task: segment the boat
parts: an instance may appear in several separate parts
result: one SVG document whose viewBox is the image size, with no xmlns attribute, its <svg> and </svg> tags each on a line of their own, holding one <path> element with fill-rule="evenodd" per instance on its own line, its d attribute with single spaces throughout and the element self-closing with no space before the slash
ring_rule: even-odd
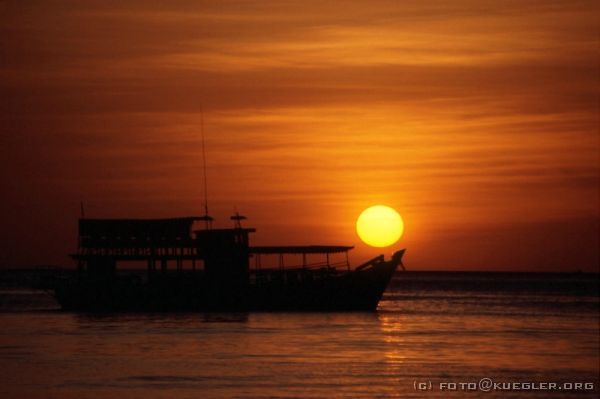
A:
<svg viewBox="0 0 600 399">
<path fill-rule="evenodd" d="M 55 295 L 63 310 L 83 312 L 190 312 L 311 311 L 375 311 L 382 296 L 393 275 L 402 264 L 404 249 L 397 251 L 388 259 L 380 255 L 354 268 L 349 267 L 348 254 L 352 246 L 311 245 L 305 246 L 250 246 L 249 236 L 255 229 L 242 227 L 241 222 L 245 217 L 237 214 L 231 217 L 234 223 L 233 228 L 212 228 L 212 218 L 208 216 L 192 216 L 162 219 L 79 219 L 78 250 L 70 256 L 77 262 L 77 271 L 72 278 L 62 280 L 54 286 Z M 116 265 L 144 262 L 145 267 L 135 273 L 126 273 Z M 302 263 L 286 268 L 285 259 L 290 256 L 302 259 Z M 266 258 L 277 259 L 276 264 L 267 265 Z M 331 258 L 344 256 L 345 260 L 333 262 Z M 316 256 L 326 260 L 314 262 Z"/>
</svg>

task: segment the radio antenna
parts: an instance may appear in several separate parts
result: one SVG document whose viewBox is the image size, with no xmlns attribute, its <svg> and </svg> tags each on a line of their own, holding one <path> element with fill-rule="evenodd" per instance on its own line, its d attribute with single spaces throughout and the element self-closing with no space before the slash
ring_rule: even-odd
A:
<svg viewBox="0 0 600 399">
<path fill-rule="evenodd" d="M 204 128 L 204 124 L 203 109 L 200 105 L 200 109 L 201 135 L 202 157 L 203 165 L 203 174 L 204 196 L 204 207 L 205 213 L 203 218 L 206 222 L 206 227 L 208 230 L 211 226 L 213 218 L 209 216 L 208 207 L 208 190 L 206 164 L 205 138 Z"/>
</svg>

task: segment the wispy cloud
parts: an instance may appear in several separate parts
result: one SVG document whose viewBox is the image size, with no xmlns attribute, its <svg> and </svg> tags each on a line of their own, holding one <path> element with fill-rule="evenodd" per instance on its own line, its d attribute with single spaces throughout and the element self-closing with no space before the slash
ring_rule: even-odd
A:
<svg viewBox="0 0 600 399">
<path fill-rule="evenodd" d="M 464 2 L 381 1 L 309 2 L 282 1 L 262 2 L 126 2 L 1 3 L 0 8 L 0 112 L 4 226 L 1 239 L 10 237 L 11 247 L 22 248 L 31 238 L 19 223 L 45 223 L 43 211 L 32 220 L 27 209 L 44 205 L 56 212 L 70 212 L 82 197 L 101 215 L 164 216 L 179 209 L 195 213 L 201 200 L 200 109 L 205 108 L 211 202 L 215 211 L 228 213 L 233 203 L 244 205 L 265 231 L 262 239 L 301 241 L 306 237 L 354 241 L 352 221 L 363 206 L 384 201 L 398 207 L 408 221 L 406 244 L 419 248 L 448 248 L 441 231 L 456 237 L 497 227 L 521 237 L 517 244 L 530 249 L 529 259 L 540 259 L 546 248 L 522 232 L 542 230 L 522 225 L 560 227 L 566 222 L 598 219 L 598 12 L 598 2 Z M 27 263 L 66 253 L 66 242 L 29 259 L 13 249 L 1 256 L 0 263 Z M 465 263 L 495 262 L 484 245 L 470 253 L 458 239 Z M 53 220 L 51 235 L 74 236 L 71 225 Z M 445 262 L 445 257 L 415 254 L 415 265 Z M 594 224 L 576 222 L 589 236 Z M 281 226 L 280 214 L 286 214 L 287 229 Z M 594 268 L 597 257 L 583 261 Z"/>
</svg>

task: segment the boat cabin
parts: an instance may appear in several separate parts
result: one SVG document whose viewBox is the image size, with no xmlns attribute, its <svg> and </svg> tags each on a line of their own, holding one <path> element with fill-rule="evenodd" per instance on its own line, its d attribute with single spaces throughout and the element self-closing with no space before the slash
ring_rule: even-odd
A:
<svg viewBox="0 0 600 399">
<path fill-rule="evenodd" d="M 256 231 L 252 228 L 242 228 L 241 221 L 246 218 L 237 214 L 232 217 L 234 228 L 226 229 L 211 229 L 212 218 L 205 216 L 193 216 L 163 219 L 79 219 L 78 251 L 71 256 L 77 261 L 80 276 L 92 281 L 109 283 L 116 278 L 116 266 L 118 262 L 146 262 L 149 280 L 161 279 L 166 274 L 170 263 L 175 263 L 177 272 L 182 272 L 184 263 L 191 264 L 191 270 L 199 273 L 207 280 L 218 286 L 238 287 L 249 284 L 251 273 L 256 275 L 269 272 L 269 268 L 263 268 L 262 259 L 268 255 L 276 256 L 278 260 L 277 270 L 281 272 L 285 269 L 284 254 L 302 255 L 302 265 L 297 265 L 296 269 L 320 268 L 331 269 L 335 266 L 349 266 L 347 254 L 353 247 L 349 246 L 264 246 L 250 247 L 249 234 Z M 313 254 L 325 255 L 325 262 L 308 263 L 307 256 Z M 330 254 L 346 254 L 345 262 L 330 263 Z M 197 229 L 201 222 L 206 222 L 205 228 Z M 254 257 L 253 268 L 250 267 L 250 257 Z"/>
</svg>

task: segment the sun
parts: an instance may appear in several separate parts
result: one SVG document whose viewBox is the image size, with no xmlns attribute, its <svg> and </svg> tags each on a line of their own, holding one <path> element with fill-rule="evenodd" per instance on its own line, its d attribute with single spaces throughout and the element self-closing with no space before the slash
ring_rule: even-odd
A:
<svg viewBox="0 0 600 399">
<path fill-rule="evenodd" d="M 400 215 L 397 211 L 390 207 L 382 205 L 375 205 L 364 210 L 359 216 L 356 222 L 356 226 L 357 234 L 364 243 L 374 247 L 385 247 L 390 246 L 397 242 L 403 234 L 404 228 L 404 223 Z"/>
</svg>

